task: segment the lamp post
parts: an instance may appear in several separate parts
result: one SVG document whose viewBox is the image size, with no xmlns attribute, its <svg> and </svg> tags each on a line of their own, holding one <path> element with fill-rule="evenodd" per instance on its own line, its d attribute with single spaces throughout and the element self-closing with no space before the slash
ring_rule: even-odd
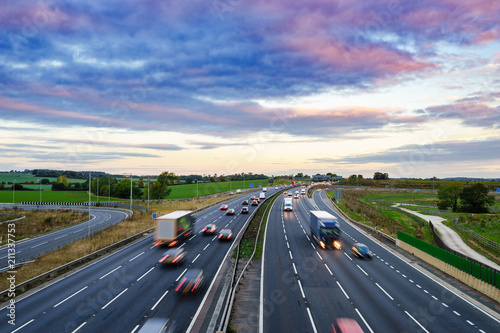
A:
<svg viewBox="0 0 500 333">
<path fill-rule="evenodd" d="M 130 174 L 130 185 L 131 183 L 130 192 L 130 209 L 132 212 L 132 174 Z"/>
<path fill-rule="evenodd" d="M 41 191 L 41 179 L 37 179 L 39 182 L 39 186 L 40 192 L 39 190 L 40 196 L 39 204 L 41 205 L 42 200 Z"/>
<path fill-rule="evenodd" d="M 110 201 L 110 179 L 108 179 L 108 204 Z"/>
<path fill-rule="evenodd" d="M 13 204 L 15 204 L 15 194 L 16 180 L 14 180 L 13 191 Z"/>
<path fill-rule="evenodd" d="M 199 198 L 198 191 L 198 179 L 196 180 L 197 190 L 197 198 Z"/>
<path fill-rule="evenodd" d="M 150 183 L 150 177 L 148 174 L 148 214 L 150 210 L 149 207 L 150 195 L 149 197 Z"/>
<path fill-rule="evenodd" d="M 89 215 L 88 228 L 88 238 L 90 241 L 90 229 L 91 211 L 90 209 L 91 205 L 91 172 L 89 172 L 89 194 L 88 211 Z"/>
<path fill-rule="evenodd" d="M 96 192 L 97 198 L 97 204 L 99 201 L 99 177 L 95 177 L 97 178 L 97 194 Z"/>
</svg>

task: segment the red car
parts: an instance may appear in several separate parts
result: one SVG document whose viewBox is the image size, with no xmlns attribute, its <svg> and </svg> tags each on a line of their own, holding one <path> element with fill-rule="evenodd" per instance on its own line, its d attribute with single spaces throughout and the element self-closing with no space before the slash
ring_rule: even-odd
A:
<svg viewBox="0 0 500 333">
<path fill-rule="evenodd" d="M 220 210 L 227 210 L 228 209 L 228 205 L 221 205 L 220 208 Z"/>
<path fill-rule="evenodd" d="M 254 206 L 258 206 L 258 202 L 256 200 L 252 201 L 252 204 L 250 205 Z"/>
<path fill-rule="evenodd" d="M 217 229 L 216 225 L 214 224 L 209 224 L 205 226 L 201 231 L 203 234 L 210 235 L 214 234 Z"/>
<path fill-rule="evenodd" d="M 202 287 L 204 278 L 202 269 L 191 269 L 186 272 L 184 276 L 179 283 L 175 290 L 182 294 L 188 294 L 197 292 Z"/>
<path fill-rule="evenodd" d="M 232 236 L 232 232 L 231 229 L 222 229 L 218 237 L 218 238 L 220 241 L 227 240 L 229 241 L 230 240 Z"/>
</svg>

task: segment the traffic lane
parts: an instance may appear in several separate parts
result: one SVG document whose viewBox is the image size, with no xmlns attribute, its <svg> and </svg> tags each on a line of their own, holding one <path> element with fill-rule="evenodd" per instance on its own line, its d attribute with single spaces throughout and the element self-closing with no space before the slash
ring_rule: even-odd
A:
<svg viewBox="0 0 500 333">
<path fill-rule="evenodd" d="M 269 214 L 269 218 L 266 228 L 265 250 L 263 264 L 263 301 L 262 299 L 263 316 L 262 320 L 263 324 L 264 332 L 312 332 L 313 330 L 306 306 L 301 296 L 297 280 L 294 277 L 294 270 L 292 262 L 289 256 L 287 247 L 284 244 L 286 238 L 283 232 L 283 226 L 282 222 L 281 211 L 274 208 L 274 207 L 283 205 L 283 200 L 278 198 Z"/>
<path fill-rule="evenodd" d="M 310 309 L 312 320 L 317 331 L 320 332 L 326 332 L 331 330 L 331 326 L 337 318 L 345 317 L 358 319 L 359 315 L 346 297 L 343 291 L 332 275 L 330 268 L 326 266 L 307 233 L 296 218 L 295 214 L 286 214 L 289 212 L 284 212 L 284 218 L 283 231 L 287 236 L 286 243 L 286 247 L 290 249 L 290 256 L 295 264 L 296 272 L 295 277 L 299 282 L 301 296 Z"/>
<path fill-rule="evenodd" d="M 387 284 L 386 288 L 393 294 L 401 294 L 402 290 L 416 290 L 417 292 L 402 299 L 410 301 L 420 299 L 418 312 L 408 312 L 417 320 L 437 326 L 449 322 L 452 328 L 455 324 L 462 328 L 477 327 L 490 330 L 498 325 L 500 321 L 487 313 L 483 310 L 467 301 L 444 286 L 431 278 L 402 258 L 389 251 L 374 240 L 344 221 L 346 239 L 352 239 L 352 242 L 362 242 L 368 245 L 374 252 L 381 263 L 382 267 L 378 267 L 377 263 L 367 264 L 366 270 L 371 274 L 376 275 L 381 282 L 391 276 L 392 282 Z M 370 268 L 378 268 L 375 270 L 369 271 Z M 405 283 L 410 286 L 400 286 Z M 443 319 L 437 322 L 437 317 Z"/>
<path fill-rule="evenodd" d="M 352 259 L 346 251 L 321 250 L 313 240 L 308 237 L 307 244 L 303 244 L 297 248 L 305 248 L 306 252 L 309 246 L 314 247 L 319 261 L 316 267 L 326 267 L 328 274 L 334 278 L 346 299 L 353 299 L 351 303 L 359 315 L 363 314 L 369 326 L 376 326 L 376 330 L 387 330 L 391 328 L 399 327 L 403 330 L 406 326 L 399 326 L 403 319 L 407 319 L 400 310 L 382 297 L 386 295 L 383 288 L 379 284 L 367 283 L 364 279 L 365 273 L 357 263 L 355 268 L 351 263 Z M 343 247 L 348 252 L 354 242 L 344 235 L 341 242 Z M 297 223 L 298 237 L 300 238 L 308 228 L 306 223 Z M 381 316 L 385 316 L 386 320 L 381 324 L 376 321 Z M 307 214 L 299 210 L 295 213 L 303 217 Z M 352 315 L 348 313 L 340 313 L 340 317 Z M 320 299 L 321 294 L 314 296 L 315 300 Z M 348 294 L 354 294 L 356 297 L 349 297 Z M 360 303 L 354 300 L 366 300 Z M 388 312 L 392 314 L 391 317 L 387 317 Z M 377 304 L 377 307 L 373 309 L 373 304 Z M 316 274 L 311 278 L 316 280 Z M 313 294 L 317 291 L 313 289 L 311 292 Z"/>
<path fill-rule="evenodd" d="M 137 250 L 150 245 L 151 240 L 145 239 L 126 248 L 121 251 L 115 253 L 109 257 L 101 259 L 96 262 L 52 283 L 48 286 L 42 289 L 37 290 L 32 294 L 16 302 L 16 310 L 19 315 L 18 318 L 20 324 L 32 320 L 36 321 L 29 326 L 34 327 L 44 327 L 45 324 L 39 324 L 43 319 L 56 318 L 48 322 L 57 322 L 58 318 L 63 318 L 67 321 L 71 321 L 74 317 L 78 317 L 78 311 L 74 311 L 67 315 L 61 315 L 59 311 L 65 311 L 66 307 L 73 309 L 80 310 L 86 303 L 81 300 L 98 295 L 103 297 L 108 294 L 108 290 L 114 290 L 118 287 L 125 284 L 132 279 L 131 275 L 137 269 L 129 270 L 121 269 L 124 265 L 117 264 L 114 260 L 121 257 L 131 260 L 135 258 L 135 263 L 143 263 L 145 260 L 138 260 Z M 87 303 L 90 307 L 94 306 L 94 303 Z"/>
</svg>

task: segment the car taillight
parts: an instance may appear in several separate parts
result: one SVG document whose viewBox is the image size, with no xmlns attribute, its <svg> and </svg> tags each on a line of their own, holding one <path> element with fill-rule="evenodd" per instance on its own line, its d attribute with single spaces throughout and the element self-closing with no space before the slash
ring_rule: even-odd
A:
<svg viewBox="0 0 500 333">
<path fill-rule="evenodd" d="M 177 286 L 176 291 L 180 291 L 179 290 L 186 280 L 186 278 L 184 278 L 181 282 L 180 284 L 179 282 L 178 288 Z"/>
<path fill-rule="evenodd" d="M 165 255 L 164 257 L 159 260 L 160 263 L 164 261 L 168 256 L 169 258 L 169 255 Z"/>
<path fill-rule="evenodd" d="M 205 232 L 207 229 L 207 228 L 205 228 L 201 230 L 203 231 L 201 232 Z"/>
<path fill-rule="evenodd" d="M 198 279 L 196 283 L 192 289 L 191 292 L 194 292 L 196 289 L 201 280 L 202 279 Z"/>
<path fill-rule="evenodd" d="M 219 234 L 218 238 L 220 239 L 222 236 L 222 234 Z"/>
</svg>

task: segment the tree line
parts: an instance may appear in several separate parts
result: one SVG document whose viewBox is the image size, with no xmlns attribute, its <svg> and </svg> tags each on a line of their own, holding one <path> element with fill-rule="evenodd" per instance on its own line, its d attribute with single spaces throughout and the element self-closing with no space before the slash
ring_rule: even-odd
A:
<svg viewBox="0 0 500 333">
<path fill-rule="evenodd" d="M 488 189 L 483 183 L 477 183 L 468 186 L 458 183 L 451 183 L 451 184 L 440 186 L 438 190 L 438 200 L 437 205 L 439 209 L 450 209 L 454 212 L 460 211 L 472 213 L 483 213 L 488 212 L 488 206 L 492 206 L 495 200 L 494 197 L 488 194 Z"/>
</svg>

